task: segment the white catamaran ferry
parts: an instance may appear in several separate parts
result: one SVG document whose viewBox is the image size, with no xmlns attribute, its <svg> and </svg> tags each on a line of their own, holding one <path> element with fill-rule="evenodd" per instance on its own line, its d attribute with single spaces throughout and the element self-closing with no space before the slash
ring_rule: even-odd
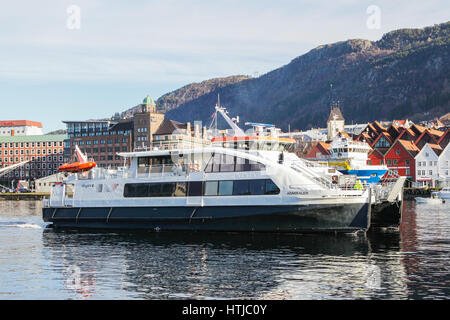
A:
<svg viewBox="0 0 450 320">
<path fill-rule="evenodd" d="M 43 220 L 52 223 L 54 227 L 80 228 L 170 230 L 304 232 L 350 232 L 369 229 L 370 223 L 370 210 L 373 197 L 371 187 L 350 184 L 341 173 L 299 158 L 294 154 L 285 151 L 291 141 L 264 134 L 261 124 L 252 124 L 256 129 L 251 135 L 238 130 L 231 125 L 235 131 L 235 137 L 216 137 L 210 147 L 192 149 L 142 151 L 118 154 L 131 160 L 131 166 L 112 170 L 95 167 L 87 172 L 72 173 L 63 183 L 54 185 L 49 199 L 44 200 Z M 224 108 L 216 106 L 216 115 L 221 114 L 227 118 Z M 276 132 L 272 127 L 267 132 Z"/>
</svg>

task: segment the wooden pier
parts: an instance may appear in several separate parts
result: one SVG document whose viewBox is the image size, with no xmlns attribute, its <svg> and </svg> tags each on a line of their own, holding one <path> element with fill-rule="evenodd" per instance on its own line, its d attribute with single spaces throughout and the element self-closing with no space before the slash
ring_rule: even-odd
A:
<svg viewBox="0 0 450 320">
<path fill-rule="evenodd" d="M 41 200 L 45 198 L 50 196 L 50 193 L 0 193 L 0 201 L 5 200 L 15 200 L 13 201 L 22 200 L 28 200 L 30 201 Z"/>
</svg>

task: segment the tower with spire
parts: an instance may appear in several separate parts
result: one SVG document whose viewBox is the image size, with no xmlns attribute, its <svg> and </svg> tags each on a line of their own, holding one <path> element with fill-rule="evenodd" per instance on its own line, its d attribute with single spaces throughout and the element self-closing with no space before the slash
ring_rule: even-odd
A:
<svg viewBox="0 0 450 320">
<path fill-rule="evenodd" d="M 133 120 L 134 132 L 134 149 L 142 148 L 143 149 L 147 149 L 151 148 L 153 139 L 153 135 L 158 129 L 164 120 L 164 113 L 157 111 L 156 104 L 154 100 L 151 96 L 147 95 L 143 100 L 141 105 L 137 106 L 138 112 L 134 114 Z"/>
<path fill-rule="evenodd" d="M 330 104 L 331 108 L 329 117 L 327 123 L 327 140 L 332 141 L 337 134 L 344 131 L 345 120 L 339 106 L 339 101 L 335 100 L 333 96 L 333 88 L 331 83 L 330 85 Z"/>
</svg>

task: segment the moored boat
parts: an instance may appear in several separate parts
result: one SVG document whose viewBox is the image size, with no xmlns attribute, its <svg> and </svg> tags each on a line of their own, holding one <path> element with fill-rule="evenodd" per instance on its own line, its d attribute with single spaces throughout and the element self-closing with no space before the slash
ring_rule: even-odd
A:
<svg viewBox="0 0 450 320">
<path fill-rule="evenodd" d="M 420 197 L 418 197 L 414 198 L 417 203 L 424 204 L 440 204 L 446 201 L 443 201 L 443 199 L 437 198 L 432 198 L 434 197 L 428 198 Z"/>
<path fill-rule="evenodd" d="M 448 187 L 441 189 L 440 191 L 434 192 L 433 191 L 432 196 L 436 197 L 440 199 L 450 199 L 450 188 Z"/>
<path fill-rule="evenodd" d="M 343 174 L 301 159 L 293 153 L 287 152 L 292 141 L 277 139 L 275 128 L 262 129 L 268 125 L 252 124 L 256 130 L 245 133 L 227 117 L 223 107 L 216 105 L 216 114 L 223 114 L 233 130 L 231 137 L 214 137 L 210 147 L 193 149 L 138 151 L 118 154 L 131 160 L 131 167 L 114 170 L 95 168 L 84 174 L 76 173 L 70 175 L 64 183 L 53 186 L 50 198 L 44 201 L 43 219 L 56 227 L 121 229 L 235 231 L 250 232 L 352 232 L 360 230 L 366 231 L 370 226 L 371 203 L 373 199 L 371 186 L 358 184 L 350 179 L 341 179 Z M 67 193 L 69 184 L 74 194 Z"/>
<path fill-rule="evenodd" d="M 161 230 L 265 231 L 286 232 L 306 232 L 325 231 L 348 232 L 368 229 L 370 222 L 370 190 L 366 188 L 356 189 L 333 184 L 329 177 L 320 175 L 312 171 L 292 154 L 287 154 L 283 164 L 278 163 L 278 152 L 260 151 L 256 154 L 224 148 L 209 148 L 200 150 L 182 150 L 135 152 L 120 155 L 130 158 L 132 165 L 126 170 L 115 171 L 96 168 L 90 171 L 88 177 L 75 174 L 62 184 L 53 186 L 50 199 L 44 203 L 43 214 L 44 221 L 51 222 L 57 227 L 118 228 Z M 67 183 L 73 185 L 74 195 L 70 198 L 66 192 Z M 193 161 L 200 165 L 198 171 L 190 169 Z"/>
<path fill-rule="evenodd" d="M 388 172 L 388 167 L 384 165 L 371 165 L 367 164 L 368 158 L 368 154 L 371 149 L 369 145 L 364 142 L 354 141 L 348 137 L 336 136 L 330 144 L 330 157 L 327 159 L 317 161 L 319 164 L 329 166 L 335 168 L 345 175 L 356 175 L 358 180 L 360 180 L 364 183 L 378 183 L 383 176 Z"/>
</svg>

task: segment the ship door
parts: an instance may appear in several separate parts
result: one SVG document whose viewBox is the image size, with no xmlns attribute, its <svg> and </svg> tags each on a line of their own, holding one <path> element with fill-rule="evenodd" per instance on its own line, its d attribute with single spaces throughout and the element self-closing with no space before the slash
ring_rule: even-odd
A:
<svg viewBox="0 0 450 320">
<path fill-rule="evenodd" d="M 64 205 L 64 201 L 66 190 L 66 185 L 61 183 L 55 183 L 51 189 L 50 200 L 50 206 L 53 207 L 63 207 Z"/>
<path fill-rule="evenodd" d="M 188 183 L 187 190 L 186 205 L 191 206 L 203 206 L 203 181 L 189 181 Z"/>
</svg>

